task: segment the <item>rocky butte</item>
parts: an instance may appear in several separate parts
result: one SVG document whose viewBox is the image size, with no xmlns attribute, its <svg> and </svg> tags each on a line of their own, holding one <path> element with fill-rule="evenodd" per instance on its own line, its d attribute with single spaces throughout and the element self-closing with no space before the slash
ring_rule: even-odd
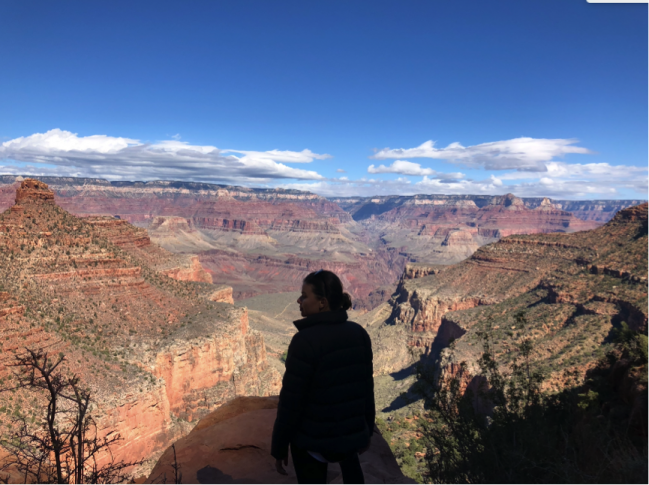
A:
<svg viewBox="0 0 649 485">
<path fill-rule="evenodd" d="M 0 378 L 7 379 L 12 356 L 26 347 L 43 348 L 55 355 L 60 352 L 66 356 L 66 372 L 79 374 L 84 385 L 92 390 L 97 408 L 93 413 L 103 433 L 119 432 L 124 440 L 112 450 L 117 459 L 146 460 L 142 471 L 148 470 L 163 450 L 180 437 L 197 421 L 236 396 L 271 396 L 279 392 L 281 374 L 268 365 L 263 335 L 249 327 L 247 309 L 232 306 L 231 288 L 213 285 L 196 258 L 171 253 L 151 243 L 146 231 L 111 217 L 78 218 L 54 204 L 57 198 L 45 183 L 27 178 L 17 187 L 14 206 L 0 214 L 0 343 L 2 361 Z M 10 413 L 34 413 L 39 404 L 27 395 L 0 393 L 0 426 L 7 427 Z"/>
</svg>

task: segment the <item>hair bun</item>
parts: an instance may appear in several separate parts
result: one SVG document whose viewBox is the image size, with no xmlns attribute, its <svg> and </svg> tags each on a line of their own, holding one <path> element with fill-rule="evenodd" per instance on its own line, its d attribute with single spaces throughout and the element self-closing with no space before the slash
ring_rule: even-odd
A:
<svg viewBox="0 0 649 485">
<path fill-rule="evenodd" d="M 347 310 L 351 308 L 352 306 L 352 302 L 351 297 L 348 293 L 344 292 L 343 294 L 342 303 L 342 308 L 343 310 Z"/>
</svg>

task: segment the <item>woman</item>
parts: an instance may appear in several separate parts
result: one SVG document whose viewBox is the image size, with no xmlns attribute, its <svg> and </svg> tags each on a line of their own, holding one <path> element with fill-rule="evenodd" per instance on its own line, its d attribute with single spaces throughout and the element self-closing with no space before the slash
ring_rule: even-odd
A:
<svg viewBox="0 0 649 485">
<path fill-rule="evenodd" d="M 297 299 L 303 319 L 294 322 L 298 331 L 291 341 L 286 358 L 286 368 L 273 433 L 271 454 L 275 459 L 278 473 L 287 474 L 282 465 L 288 465 L 288 450 L 290 446 L 298 483 L 326 483 L 327 463 L 340 462 L 344 483 L 365 483 L 358 455 L 367 449 L 374 429 L 375 413 L 371 341 L 366 331 L 359 325 L 347 320 L 347 311 L 351 306 L 350 295 L 344 293 L 340 279 L 330 271 L 320 270 L 310 274 L 304 279 L 301 296 Z"/>
</svg>

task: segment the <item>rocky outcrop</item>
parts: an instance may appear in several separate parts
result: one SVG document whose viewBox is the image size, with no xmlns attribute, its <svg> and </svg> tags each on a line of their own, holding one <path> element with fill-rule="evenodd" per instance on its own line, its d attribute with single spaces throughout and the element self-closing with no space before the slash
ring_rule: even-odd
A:
<svg viewBox="0 0 649 485">
<path fill-rule="evenodd" d="M 212 277 L 202 266 L 199 260 L 198 256 L 190 256 L 190 263 L 189 267 L 184 268 L 182 267 L 167 270 L 161 272 L 171 278 L 181 281 L 190 281 L 212 283 Z"/>
<path fill-rule="evenodd" d="M 436 274 L 445 269 L 447 267 L 444 265 L 428 265 L 424 263 L 408 263 L 405 267 L 403 272 L 402 279 L 410 279 L 421 278 L 431 274 Z"/>
<path fill-rule="evenodd" d="M 232 287 L 225 285 L 220 285 L 220 287 L 212 292 L 209 297 L 210 301 L 227 303 L 234 304 L 233 295 L 233 291 Z"/>
<path fill-rule="evenodd" d="M 54 202 L 54 194 L 48 187 L 48 185 L 40 181 L 28 178 L 28 179 L 23 180 L 20 186 L 16 191 L 15 203 L 20 204 L 29 201 L 43 202 L 53 204 Z"/>
<path fill-rule="evenodd" d="M 172 234 L 176 233 L 180 231 L 187 232 L 194 232 L 197 230 L 193 225 L 191 220 L 181 217 L 170 216 L 170 217 L 158 216 L 153 218 L 148 227 L 149 231 L 155 231 L 159 233 L 166 232 Z"/>
<path fill-rule="evenodd" d="M 275 460 L 270 454 L 272 429 L 276 416 L 278 399 L 274 397 L 262 398 L 248 398 L 236 398 L 203 418 L 189 434 L 175 443 L 176 462 L 180 465 L 185 483 L 296 483 L 296 478 L 291 458 L 286 469 L 289 475 L 280 475 L 275 468 Z M 395 458 L 379 431 L 375 429 L 369 450 L 359 456 L 366 483 L 416 483 L 402 474 Z M 174 451 L 168 447 L 144 483 L 158 483 L 173 480 Z M 330 464 L 326 483 L 343 483 L 339 465 Z"/>
<path fill-rule="evenodd" d="M 21 198 L 22 211 L 6 211 L 0 215 L 0 338 L 2 344 L 0 378 L 6 376 L 12 355 L 24 348 L 45 348 L 49 353 L 66 355 L 66 372 L 79 375 L 83 384 L 91 389 L 98 409 L 93 414 L 102 433 L 118 433 L 125 439 L 112 450 L 116 457 L 131 460 L 158 458 L 156 454 L 185 432 L 188 422 L 196 421 L 228 400 L 241 395 L 269 395 L 278 393 L 281 375 L 267 363 L 265 346 L 262 335 L 248 327 L 247 310 L 234 308 L 227 288 L 212 285 L 207 282 L 179 281 L 165 275 L 185 262 L 186 256 L 172 254 L 152 244 L 144 231 L 112 217 L 77 218 L 51 203 L 52 197 L 43 196 L 46 186 L 25 181 L 24 194 L 37 189 L 41 195 Z M 196 279 L 202 268 L 194 256 L 188 275 L 176 270 L 174 277 Z M 13 400 L 23 400 L 25 411 L 39 412 L 29 397 L 15 394 Z M 6 394 L 0 394 L 0 407 L 8 404 Z M 0 427 L 8 424 L 0 419 Z"/>
<path fill-rule="evenodd" d="M 173 414 L 187 421 L 194 421 L 219 405 L 239 395 L 256 395 L 265 396 L 278 394 L 280 389 L 279 376 L 276 371 L 268 366 L 263 339 L 259 333 L 249 328 L 247 310 L 236 308 L 235 313 L 237 320 L 233 325 L 225 325 L 207 319 L 201 326 L 195 325 L 191 331 L 183 331 L 174 341 L 162 346 L 156 353 L 153 373 L 156 377 L 164 379 L 169 406 Z"/>
</svg>

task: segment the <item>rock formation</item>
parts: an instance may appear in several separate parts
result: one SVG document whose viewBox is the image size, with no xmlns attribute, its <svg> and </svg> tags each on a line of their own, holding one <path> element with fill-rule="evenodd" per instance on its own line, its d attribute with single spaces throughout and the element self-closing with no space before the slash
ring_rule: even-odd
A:
<svg viewBox="0 0 649 485">
<path fill-rule="evenodd" d="M 54 202 L 54 196 L 53 191 L 49 190 L 48 185 L 40 181 L 32 179 L 27 179 L 22 182 L 20 186 L 16 191 L 15 205 L 17 205 L 22 202 L 33 201 L 40 201 L 53 204 Z"/>
<path fill-rule="evenodd" d="M 275 460 L 270 454 L 271 437 L 278 401 L 276 397 L 258 398 L 246 397 L 233 400 L 200 420 L 190 433 L 175 443 L 176 461 L 181 467 L 183 483 L 297 483 L 291 459 L 286 469 L 288 475 L 280 475 L 275 468 Z M 402 474 L 390 448 L 376 428 L 369 449 L 359 457 L 367 483 L 417 483 Z M 144 483 L 158 483 L 173 482 L 174 474 L 172 466 L 174 462 L 173 450 L 168 447 Z M 339 465 L 330 464 L 326 483 L 343 483 Z"/>
<path fill-rule="evenodd" d="M 370 219 L 360 221 L 367 232 L 382 240 L 388 248 L 396 249 L 406 254 L 410 261 L 431 264 L 450 264 L 458 262 L 472 255 L 479 247 L 511 234 L 528 234 L 558 232 L 572 232 L 597 228 L 600 223 L 583 221 L 575 217 L 570 213 L 555 208 L 547 201 L 535 209 L 527 208 L 523 200 L 510 194 L 503 196 L 490 198 L 486 204 L 479 208 L 472 200 L 449 200 L 411 199 L 396 207 Z"/>
<path fill-rule="evenodd" d="M 20 204 L 0 215 L 0 338 L 2 350 L 1 378 L 6 377 L 13 354 L 27 347 L 41 347 L 53 354 L 63 353 L 66 357 L 66 372 L 79 374 L 84 386 L 91 388 L 98 407 L 94 415 L 102 432 L 118 432 L 125 439 L 112 449 L 116 458 L 153 460 L 159 451 L 186 432 L 189 423 L 196 421 L 228 400 L 241 395 L 273 395 L 279 392 L 280 374 L 267 364 L 263 335 L 249 328 L 247 310 L 232 307 L 231 288 L 187 280 L 201 274 L 197 259 L 190 260 L 189 273 L 183 273 L 187 256 L 173 254 L 151 243 L 145 231 L 113 217 L 77 218 L 51 202 L 57 199 L 45 184 L 29 179 L 23 181 L 18 191 Z M 6 394 L 0 394 L 0 408 L 21 404 L 23 410 L 37 411 L 30 397 L 15 394 L 9 402 Z M 0 426 L 8 426 L 8 420 L 0 415 Z"/>
<path fill-rule="evenodd" d="M 534 345 L 534 359 L 545 364 L 549 385 L 561 387 L 570 378 L 583 378 L 586 372 L 602 354 L 606 340 L 613 327 L 624 321 L 634 330 L 647 331 L 647 204 L 621 210 L 609 223 L 597 229 L 569 234 L 541 234 L 508 236 L 495 243 L 481 247 L 468 259 L 453 266 L 407 269 L 391 302 L 383 304 L 390 315 L 384 323 L 376 322 L 368 328 L 376 339 L 378 351 L 375 358 L 386 373 L 407 367 L 422 354 L 436 360 L 443 371 L 453 373 L 462 360 L 475 366 L 482 349 L 477 333 L 486 332 L 492 340 L 497 357 L 509 358 L 523 339 L 531 339 Z M 416 352 L 412 354 L 381 343 L 387 331 L 401 333 L 400 341 Z M 454 340 L 453 349 L 446 347 Z"/>
<path fill-rule="evenodd" d="M 493 196 L 483 195 L 449 195 L 435 194 L 433 195 L 398 196 L 346 197 L 332 198 L 330 199 L 352 215 L 353 219 L 359 221 L 373 217 L 377 217 L 386 212 L 406 204 L 427 205 L 454 203 L 462 203 L 475 204 L 479 209 L 493 201 Z M 522 199 L 527 209 L 535 209 L 540 206 L 549 204 L 554 208 L 570 212 L 576 217 L 582 220 L 604 223 L 610 220 L 619 211 L 625 208 L 641 204 L 646 201 L 642 199 L 630 200 L 591 200 L 585 201 L 563 200 L 557 200 L 545 198 L 526 198 Z"/>
<path fill-rule="evenodd" d="M 235 300 L 271 292 L 296 291 L 305 275 L 313 269 L 325 268 L 340 272 L 357 309 L 369 310 L 387 299 L 397 282 L 406 263 L 451 264 L 471 256 L 477 248 L 511 234 L 547 232 L 570 232 L 592 228 L 632 201 L 599 201 L 579 203 L 546 199 L 520 199 L 513 196 L 432 196 L 352 198 L 328 199 L 306 192 L 278 189 L 258 189 L 186 182 L 109 182 L 105 180 L 47 177 L 43 180 L 56 189 L 56 200 L 61 207 L 76 215 L 126 221 L 147 229 L 148 235 L 158 245 L 181 256 L 175 268 L 167 268 L 170 276 L 231 285 Z M 20 177 L 0 176 L 0 208 L 11 206 Z M 561 208 L 577 211 L 595 222 L 583 222 Z M 196 255 L 204 271 L 196 270 L 192 254 Z M 147 234 L 131 234 L 144 244 Z"/>
<path fill-rule="evenodd" d="M 148 229 L 149 235 L 155 243 L 178 255 L 197 254 L 201 265 L 209 274 L 192 271 L 193 262 L 187 258 L 168 275 L 181 278 L 189 277 L 219 284 L 234 286 L 234 298 L 239 299 L 268 292 L 297 291 L 304 276 L 314 268 L 334 268 L 341 273 L 358 307 L 371 305 L 369 295 L 379 287 L 396 284 L 406 259 L 397 252 L 388 252 L 379 247 L 372 247 L 354 232 L 356 225 L 348 214 L 335 204 L 322 197 L 305 192 L 276 189 L 260 189 L 177 182 L 115 183 L 94 179 L 48 178 L 50 185 L 56 189 L 56 200 L 60 206 L 73 214 L 117 221 L 113 216 Z M 0 184 L 0 208 L 3 203 L 3 188 Z"/>
</svg>

